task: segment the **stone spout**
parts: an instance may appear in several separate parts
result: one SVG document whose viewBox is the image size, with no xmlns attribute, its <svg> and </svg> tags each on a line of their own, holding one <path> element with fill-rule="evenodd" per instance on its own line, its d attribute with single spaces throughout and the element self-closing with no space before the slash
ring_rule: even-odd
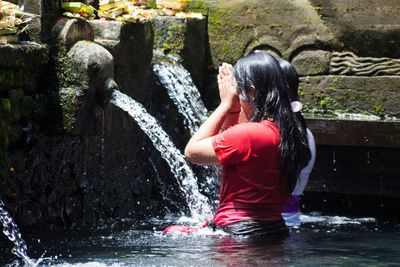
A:
<svg viewBox="0 0 400 267">
<path fill-rule="evenodd" d="M 105 107 L 109 102 L 111 97 L 114 90 L 118 90 L 119 89 L 117 84 L 113 78 L 107 78 L 104 82 L 103 86 L 100 89 L 99 87 L 98 95 L 100 103 Z"/>
<path fill-rule="evenodd" d="M 114 60 L 112 55 L 103 47 L 95 43 L 88 41 L 77 41 L 71 48 L 67 54 L 64 63 L 66 71 L 60 75 L 65 75 L 69 73 L 74 75 L 70 77 L 66 77 L 66 81 L 60 89 L 60 102 L 63 114 L 63 124 L 66 131 L 74 135 L 98 135 L 101 131 L 102 119 L 104 106 L 108 101 L 113 89 L 117 87 L 114 81 Z"/>
</svg>

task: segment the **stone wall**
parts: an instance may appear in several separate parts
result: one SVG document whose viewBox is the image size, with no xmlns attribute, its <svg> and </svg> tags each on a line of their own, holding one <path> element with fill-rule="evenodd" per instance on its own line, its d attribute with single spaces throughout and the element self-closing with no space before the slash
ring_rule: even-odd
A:
<svg viewBox="0 0 400 267">
<path fill-rule="evenodd" d="M 48 59 L 48 50 L 46 46 L 37 44 L 31 44 L 27 45 L 0 45 L 0 126 L 1 130 L 0 141 L 0 160 L 1 166 L 8 166 L 7 169 L 2 168 L 0 172 L 2 176 L 17 173 L 22 173 L 25 169 L 25 165 L 23 160 L 26 147 L 30 145 L 32 136 L 37 129 L 37 121 L 40 108 L 37 104 L 37 94 L 41 91 L 40 84 L 40 78 L 44 72 L 44 67 L 47 63 Z"/>
<path fill-rule="evenodd" d="M 355 113 L 372 114 L 380 116 L 400 117 L 400 110 L 398 106 L 400 91 L 398 80 L 399 71 L 400 18 L 399 14 L 400 2 L 392 0 L 380 1 L 352 1 L 348 0 L 338 1 L 292 1 L 288 0 L 280 1 L 226 1 L 211 0 L 207 1 L 196 1 L 198 7 L 208 14 L 208 27 L 211 56 L 209 63 L 209 72 L 213 73 L 218 65 L 224 62 L 234 63 L 238 58 L 256 49 L 266 51 L 293 63 L 302 77 L 301 86 L 306 111 L 319 114 L 348 112 Z M 215 84 L 210 83 L 208 91 L 215 91 Z"/>
<path fill-rule="evenodd" d="M 392 0 L 378 1 L 369 0 L 361 1 L 344 0 L 338 1 L 322 0 L 301 1 L 282 0 L 284 1 L 205 0 L 192 3 L 193 8 L 198 8 L 208 15 L 208 25 L 210 56 L 208 63 L 208 81 L 207 94 L 214 96 L 206 99 L 210 106 L 216 106 L 218 102 L 217 87 L 215 81 L 217 66 L 223 62 L 234 63 L 239 58 L 255 50 L 265 51 L 292 63 L 301 77 L 299 91 L 303 106 L 303 111 L 307 112 L 309 126 L 314 133 L 317 144 L 317 160 L 307 188 L 308 192 L 321 192 L 321 199 L 326 193 L 398 198 L 400 191 L 396 181 L 398 174 L 398 162 L 394 159 L 399 147 L 398 136 L 400 112 L 400 67 L 399 40 L 400 32 L 400 2 Z M 310 206 L 318 207 L 311 203 L 313 199 L 308 199 Z"/>
<path fill-rule="evenodd" d="M 21 225 L 53 224 L 66 226 L 75 225 L 90 225 L 113 218 L 139 218 L 162 215 L 169 211 L 183 211 L 187 209 L 176 180 L 167 164 L 148 138 L 129 115 L 107 102 L 101 88 L 105 79 L 114 78 L 122 92 L 143 103 L 149 113 L 159 119 L 163 127 L 177 142 L 177 146 L 181 149 L 189 135 L 183 125 L 178 112 L 165 91 L 156 84 L 152 69 L 153 49 L 160 49 L 154 42 L 154 24 L 148 23 L 133 24 L 108 21 L 93 21 L 89 24 L 83 21 L 60 19 L 54 27 L 48 46 L 36 45 L 26 46 L 22 54 L 17 46 L 6 46 L 3 51 L 13 51 L 0 54 L 3 58 L 1 67 L 1 104 L 0 121 L 2 129 L 0 195 L 10 211 Z M 183 35 L 173 37 L 184 44 L 179 51 L 167 51 L 178 54 L 192 66 L 194 76 L 201 82 L 202 67 L 197 68 L 187 59 L 197 45 L 196 37 L 204 41 L 205 32 L 193 34 L 186 30 Z M 204 21 L 191 22 L 171 20 L 183 27 L 204 29 Z M 157 26 L 161 36 L 157 40 L 164 43 L 163 26 Z M 205 58 L 201 52 L 203 48 L 199 48 L 196 55 L 200 60 Z"/>
</svg>

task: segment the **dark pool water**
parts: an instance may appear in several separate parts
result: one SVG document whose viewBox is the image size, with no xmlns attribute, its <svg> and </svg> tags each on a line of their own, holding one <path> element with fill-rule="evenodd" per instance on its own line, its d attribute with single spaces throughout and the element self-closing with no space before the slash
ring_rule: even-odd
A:
<svg viewBox="0 0 400 267">
<path fill-rule="evenodd" d="M 163 235 L 161 231 L 170 221 L 153 219 L 143 222 L 121 222 L 94 229 L 63 229 L 54 230 L 44 229 L 30 233 L 24 233 L 30 256 L 38 258 L 46 250 L 46 256 L 53 258 L 42 263 L 43 266 L 400 266 L 400 225 L 385 223 L 378 223 L 372 219 L 350 219 L 342 217 L 326 217 L 313 214 L 302 218 L 306 221 L 300 229 L 292 229 L 289 237 L 281 241 L 257 240 L 245 238 L 234 238 L 222 233 L 217 233 L 206 230 L 194 235 L 185 236 L 169 235 Z M 1 238 L 0 247 L 0 265 L 7 267 L 17 258 L 11 254 L 11 244 Z"/>
</svg>

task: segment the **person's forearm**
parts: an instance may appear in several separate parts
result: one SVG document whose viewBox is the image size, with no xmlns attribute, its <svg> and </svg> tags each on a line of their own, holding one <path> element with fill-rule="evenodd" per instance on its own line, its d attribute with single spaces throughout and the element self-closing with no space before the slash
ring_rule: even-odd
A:
<svg viewBox="0 0 400 267">
<path fill-rule="evenodd" d="M 218 82 L 218 86 L 221 102 L 217 108 L 202 125 L 189 141 L 185 149 L 185 153 L 186 159 L 194 163 L 202 164 L 205 163 L 219 163 L 219 160 L 214 150 L 211 138 L 219 133 L 223 124 L 227 127 L 237 123 L 240 111 L 241 110 L 240 101 L 237 94 L 236 82 L 233 75 L 232 66 L 224 63 L 219 69 Z"/>
<path fill-rule="evenodd" d="M 218 134 L 222 126 L 229 116 L 230 108 L 222 105 L 219 105 L 216 109 L 210 116 L 201 126 L 188 142 L 188 146 L 189 146 L 191 142 L 195 142 L 215 135 Z M 237 116 L 232 116 L 235 117 Z"/>
<path fill-rule="evenodd" d="M 220 129 L 220 131 L 223 131 L 232 126 L 237 124 L 239 120 L 239 115 L 240 117 L 241 110 L 240 109 L 237 111 L 229 111 L 226 116 L 222 126 Z"/>
</svg>

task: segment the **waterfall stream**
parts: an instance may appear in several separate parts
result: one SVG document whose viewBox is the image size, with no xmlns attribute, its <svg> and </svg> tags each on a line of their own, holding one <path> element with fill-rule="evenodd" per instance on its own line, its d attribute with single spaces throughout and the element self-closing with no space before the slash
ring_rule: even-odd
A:
<svg viewBox="0 0 400 267">
<path fill-rule="evenodd" d="M 201 98 L 200 93 L 194 83 L 189 72 L 179 63 L 179 57 L 168 55 L 170 56 L 163 56 L 153 65 L 153 69 L 159 81 L 166 90 L 170 98 L 177 108 L 182 117 L 185 124 L 192 135 L 196 132 L 201 125 L 207 118 L 207 114 L 208 112 Z M 205 177 L 205 184 L 202 186 L 204 191 L 212 200 L 216 201 L 218 200 L 219 184 L 219 170 L 214 166 L 200 166 L 203 170 L 202 173 Z"/>
<path fill-rule="evenodd" d="M 31 266 L 36 266 L 43 260 L 42 258 L 37 261 L 29 258 L 27 254 L 27 246 L 21 234 L 17 225 L 12 218 L 5 208 L 4 202 L 0 198 L 0 221 L 3 226 L 3 232 L 9 240 L 13 242 L 14 246 L 12 250 L 12 253 L 21 258 L 22 258 L 26 265 Z"/>
<path fill-rule="evenodd" d="M 154 64 L 153 69 L 159 80 L 166 89 L 169 96 L 178 109 L 179 113 L 183 116 L 184 123 L 188 128 L 192 136 L 200 126 L 207 118 L 207 111 L 202 100 L 199 92 L 192 80 L 190 74 L 179 62 L 177 58 L 169 57 L 168 58 Z"/>
<path fill-rule="evenodd" d="M 116 90 L 114 90 L 112 97 L 111 102 L 126 112 L 137 122 L 139 126 L 151 140 L 155 148 L 159 151 L 162 158 L 167 162 L 170 167 L 172 172 L 177 179 L 180 186 L 186 197 L 187 203 L 193 218 L 200 221 L 210 219 L 211 215 L 211 210 L 207 202 L 208 201 L 206 197 L 200 193 L 195 175 L 182 154 L 175 146 L 170 138 L 161 127 L 155 118 L 151 116 L 141 104 L 128 96 Z"/>
</svg>

